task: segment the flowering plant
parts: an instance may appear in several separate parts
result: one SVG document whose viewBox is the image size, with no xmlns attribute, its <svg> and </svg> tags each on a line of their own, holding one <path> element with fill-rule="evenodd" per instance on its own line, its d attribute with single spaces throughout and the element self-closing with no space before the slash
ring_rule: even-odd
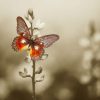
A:
<svg viewBox="0 0 100 100">
<path fill-rule="evenodd" d="M 30 58 L 30 59 L 33 63 L 32 67 L 33 69 L 33 75 L 31 76 L 32 75 L 27 75 L 27 73 L 28 73 L 26 68 L 24 68 L 24 72 L 19 72 L 20 76 L 24 77 L 22 78 L 30 77 L 32 79 L 33 93 L 33 100 L 35 100 L 35 84 L 36 82 L 40 82 L 43 80 L 39 79 L 41 80 L 35 80 L 35 74 L 40 74 L 42 72 L 42 68 L 40 67 L 38 71 L 35 71 L 35 62 L 39 60 L 41 60 L 44 55 L 47 56 L 47 54 L 45 54 L 45 50 L 44 49 L 49 47 L 50 46 L 56 41 L 59 39 L 59 36 L 55 34 L 52 34 L 39 37 L 38 34 L 35 34 L 34 31 L 37 30 L 39 31 L 44 25 L 44 23 L 41 23 L 39 20 L 36 24 L 36 26 L 35 24 L 33 28 L 33 22 L 34 18 L 33 11 L 30 9 L 29 9 L 26 17 L 25 18 L 29 21 L 30 25 L 30 27 L 28 27 L 25 21 L 22 17 L 18 16 L 17 19 L 17 30 L 18 36 L 14 38 L 13 42 L 12 43 L 12 48 L 16 51 L 21 51 L 25 50 L 29 53 L 27 54 L 30 56 L 26 58 L 27 61 L 29 57 Z"/>
</svg>

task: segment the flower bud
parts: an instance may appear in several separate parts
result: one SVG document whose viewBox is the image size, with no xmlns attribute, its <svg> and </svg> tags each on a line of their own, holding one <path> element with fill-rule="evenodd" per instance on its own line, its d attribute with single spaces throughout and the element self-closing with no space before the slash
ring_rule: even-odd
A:
<svg viewBox="0 0 100 100">
<path fill-rule="evenodd" d="M 84 49 L 89 48 L 91 44 L 89 39 L 87 38 L 82 38 L 79 42 L 80 46 L 84 48 Z"/>
<path fill-rule="evenodd" d="M 41 65 L 35 73 L 37 74 L 41 74 L 43 69 L 42 69 Z"/>
<path fill-rule="evenodd" d="M 28 13 L 32 19 L 34 19 L 33 12 L 34 11 L 30 8 L 28 11 Z"/>
<path fill-rule="evenodd" d="M 33 26 L 36 28 L 40 30 L 44 28 L 45 24 L 43 21 L 42 23 L 40 19 L 39 19 L 35 22 L 37 23 Z"/>
<path fill-rule="evenodd" d="M 98 32 L 99 33 L 95 33 L 93 38 L 95 43 L 100 44 L 100 33 Z"/>
<path fill-rule="evenodd" d="M 26 74 L 22 72 L 19 72 L 19 75 L 23 78 L 27 77 L 26 76 Z"/>
</svg>

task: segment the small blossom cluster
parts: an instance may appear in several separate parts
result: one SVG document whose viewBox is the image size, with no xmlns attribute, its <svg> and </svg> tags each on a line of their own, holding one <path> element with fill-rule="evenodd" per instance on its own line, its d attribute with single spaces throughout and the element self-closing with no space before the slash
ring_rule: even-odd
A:
<svg viewBox="0 0 100 100">
<path fill-rule="evenodd" d="M 45 27 L 45 23 L 43 22 L 39 19 L 35 22 L 37 23 L 34 23 L 34 29 L 33 27 L 34 35 L 38 35 L 37 36 L 40 34 L 40 30 L 44 28 Z M 33 12 L 32 8 L 31 10 L 30 8 L 25 16 L 26 20 L 30 22 L 31 25 L 33 22 L 34 17 Z"/>
<path fill-rule="evenodd" d="M 26 16 L 25 17 L 28 22 L 29 22 L 30 26 L 30 27 L 26 24 L 25 20 L 20 16 L 19 15 L 16 19 L 17 23 L 17 35 L 13 40 L 12 45 L 12 49 L 13 47 L 14 51 L 18 52 L 19 50 L 19 52 L 25 50 L 27 51 L 28 55 L 25 59 L 25 61 L 29 62 L 33 64 L 32 66 L 35 67 L 35 62 L 39 60 L 43 60 L 47 58 L 48 56 L 49 55 L 45 53 L 45 48 L 48 48 L 49 47 L 55 42 L 59 39 L 59 36 L 55 34 L 51 34 L 42 36 L 39 36 L 40 30 L 44 27 L 45 23 L 42 23 L 39 19 L 36 23 L 35 25 L 35 23 L 33 24 L 34 17 L 33 12 L 33 10 L 31 9 L 29 9 Z M 34 72 L 36 71 L 32 72 L 35 74 L 34 75 L 32 75 L 32 76 L 28 74 L 28 72 L 26 68 L 25 67 L 23 72 L 19 72 L 19 75 L 23 77 L 23 78 L 30 77 L 31 77 L 33 81 L 33 78 L 35 75 L 36 74 L 38 74 L 42 73 L 42 69 L 41 67 L 37 70 L 39 71 Z M 37 82 L 39 82 L 42 80 L 37 80 Z M 33 68 L 34 70 L 36 69 L 34 68 Z"/>
<path fill-rule="evenodd" d="M 44 28 L 45 25 L 45 23 L 42 22 L 41 21 L 40 19 L 36 21 L 36 23 L 34 24 L 34 27 L 32 25 L 33 29 L 32 30 L 34 32 L 34 36 L 32 38 L 39 37 L 40 36 L 40 30 Z M 25 15 L 26 20 L 31 24 L 33 23 L 34 15 L 33 15 L 33 10 L 31 9 L 28 10 L 27 14 Z M 22 78 L 27 78 L 27 77 L 32 78 L 32 75 L 28 73 L 28 71 L 27 68 L 24 68 L 24 70 L 19 72 L 19 74 Z M 28 55 L 25 57 L 25 60 L 27 63 L 30 63 L 32 65 L 34 64 L 32 62 L 31 56 L 29 55 L 29 53 L 28 53 Z M 43 70 L 41 66 L 36 69 L 35 74 L 41 74 L 42 73 L 42 71 Z M 44 74 L 41 77 L 35 80 L 35 82 L 40 82 L 44 80 Z M 41 59 L 46 59 L 47 58 L 48 54 L 44 54 L 42 55 Z M 29 28 L 31 30 L 31 27 Z M 27 52 L 29 52 L 27 51 Z M 32 34 L 33 35 L 33 34 Z M 23 41 L 24 42 L 24 41 Z"/>
</svg>

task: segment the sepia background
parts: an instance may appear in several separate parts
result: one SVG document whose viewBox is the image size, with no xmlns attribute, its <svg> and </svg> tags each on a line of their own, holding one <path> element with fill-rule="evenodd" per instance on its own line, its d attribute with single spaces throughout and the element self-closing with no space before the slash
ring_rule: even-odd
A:
<svg viewBox="0 0 100 100">
<path fill-rule="evenodd" d="M 100 47 L 100 33 L 99 35 L 100 29 L 100 0 L 0 0 L 0 100 L 32 100 L 32 91 L 31 80 L 27 78 L 25 80 L 19 76 L 19 71 L 23 71 L 24 67 L 28 69 L 30 73 L 32 72 L 30 64 L 24 61 L 25 55 L 24 53 L 18 53 L 13 50 L 11 46 L 14 37 L 17 36 L 16 27 L 16 16 L 20 16 L 24 17 L 28 9 L 32 8 L 34 12 L 35 20 L 42 19 L 40 20 L 46 23 L 45 27 L 41 31 L 41 35 L 50 34 L 58 34 L 60 37 L 60 39 L 50 47 L 45 50 L 49 55 L 47 59 L 42 61 L 37 62 L 36 66 L 39 67 L 40 65 L 43 69 L 43 73 L 45 76 L 44 81 L 36 84 L 36 94 L 37 100 L 100 100 L 100 76 L 99 71 L 100 73 L 100 55 L 99 51 Z"/>
</svg>

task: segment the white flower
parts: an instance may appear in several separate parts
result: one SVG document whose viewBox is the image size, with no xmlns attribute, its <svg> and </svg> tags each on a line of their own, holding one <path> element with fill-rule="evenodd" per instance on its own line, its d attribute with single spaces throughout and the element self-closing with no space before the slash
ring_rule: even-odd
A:
<svg viewBox="0 0 100 100">
<path fill-rule="evenodd" d="M 28 9 L 28 13 L 29 15 L 33 15 L 33 9 L 29 8 L 31 9 Z"/>
<path fill-rule="evenodd" d="M 31 24 L 33 21 L 34 16 L 32 17 L 28 15 L 30 14 L 27 13 L 24 15 L 27 21 L 28 20 Z"/>
<path fill-rule="evenodd" d="M 91 61 L 93 59 L 94 55 L 92 51 L 90 50 L 88 50 L 84 52 L 83 59 L 85 61 Z"/>
<path fill-rule="evenodd" d="M 94 67 L 93 71 L 93 75 L 97 78 L 100 78 L 100 66 L 99 68 L 100 65 L 98 64 Z"/>
<path fill-rule="evenodd" d="M 23 73 L 24 68 L 26 68 L 28 73 L 26 74 L 30 75 L 28 74 L 32 75 L 32 66 L 31 68 L 30 63 L 24 63 L 26 62 L 22 63 L 18 66 L 14 68 L 9 68 L 9 70 L 7 74 L 7 80 L 9 80 L 7 84 L 8 84 L 11 89 L 13 88 L 17 88 L 18 89 L 19 88 L 20 89 L 24 88 L 22 89 L 28 89 L 26 90 L 31 91 L 31 86 L 30 79 L 28 78 L 24 79 L 20 76 L 18 72 L 22 71 Z M 2 91 L 1 87 L 0 88 Z M 4 91 L 4 93 L 5 93 L 5 92 Z M 4 99 L 3 98 L 3 100 L 4 100 Z"/>
<path fill-rule="evenodd" d="M 91 60 L 92 60 L 94 56 L 92 51 L 90 50 L 88 50 L 84 52 L 83 58 L 82 65 L 85 70 L 89 70 L 91 67 Z"/>
<path fill-rule="evenodd" d="M 38 30 L 34 30 L 34 35 L 38 35 L 36 36 L 40 35 L 40 31 Z"/>
<path fill-rule="evenodd" d="M 99 49 L 99 45 L 94 43 L 92 45 L 92 49 L 94 53 L 98 51 Z"/>
<path fill-rule="evenodd" d="M 91 68 L 91 62 L 89 61 L 84 61 L 83 59 L 82 65 L 83 69 L 88 70 Z"/>
<path fill-rule="evenodd" d="M 96 53 L 96 58 L 97 60 L 100 60 L 100 51 L 99 51 Z M 99 49 L 98 49 L 99 50 Z"/>
<path fill-rule="evenodd" d="M 36 22 L 35 26 L 33 27 L 40 29 L 42 29 L 45 25 L 45 23 L 40 21 L 40 20 L 39 18 Z"/>
<path fill-rule="evenodd" d="M 86 84 L 90 82 L 91 78 L 92 78 L 91 75 L 87 74 L 86 75 L 82 75 L 80 79 L 80 81 L 82 84 Z"/>
<path fill-rule="evenodd" d="M 91 44 L 89 39 L 87 38 L 82 38 L 79 42 L 79 43 L 83 48 L 87 48 L 90 47 L 90 43 Z"/>
<path fill-rule="evenodd" d="M 100 43 L 100 33 L 95 33 L 93 39 L 95 43 Z"/>
</svg>

